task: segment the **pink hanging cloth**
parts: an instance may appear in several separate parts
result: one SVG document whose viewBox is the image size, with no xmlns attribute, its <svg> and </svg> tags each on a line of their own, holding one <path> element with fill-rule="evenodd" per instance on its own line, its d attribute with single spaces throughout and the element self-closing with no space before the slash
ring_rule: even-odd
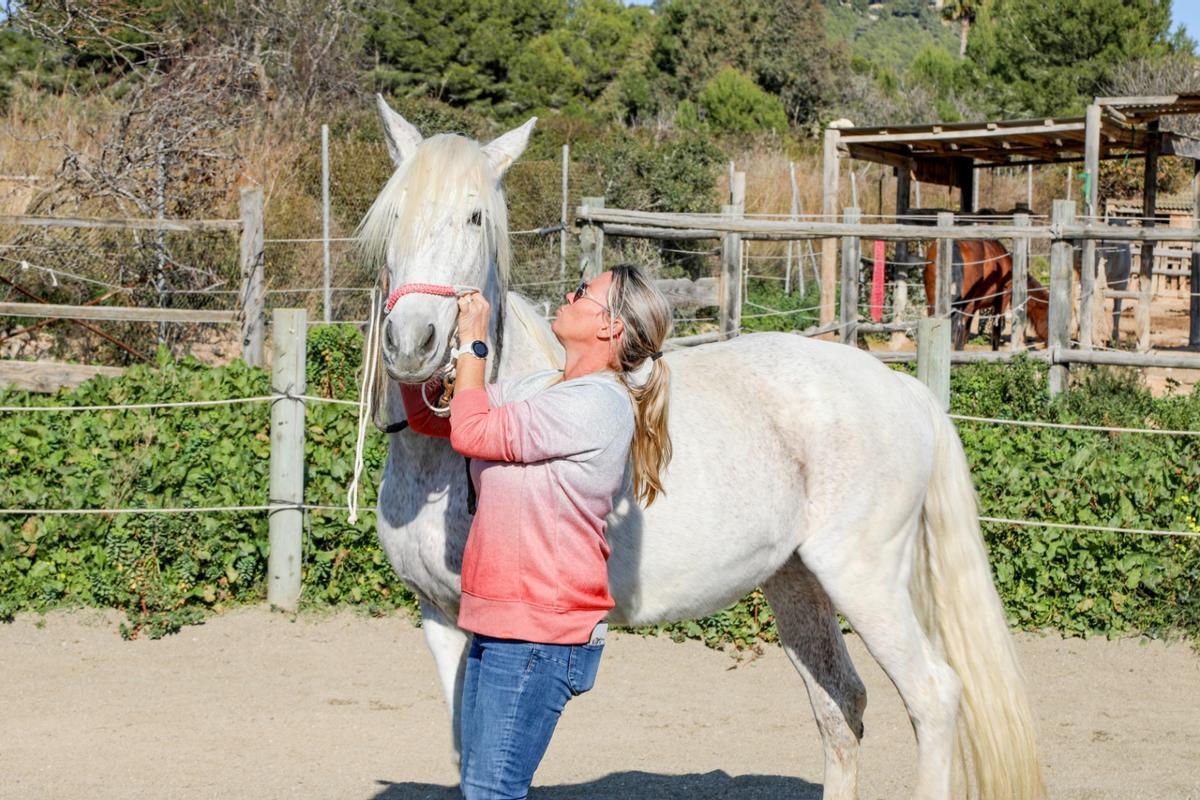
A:
<svg viewBox="0 0 1200 800">
<path fill-rule="evenodd" d="M 882 322 L 884 297 L 885 271 L 885 242 L 877 239 L 874 243 L 874 258 L 870 306 L 870 314 L 872 321 L 877 323 Z"/>
</svg>

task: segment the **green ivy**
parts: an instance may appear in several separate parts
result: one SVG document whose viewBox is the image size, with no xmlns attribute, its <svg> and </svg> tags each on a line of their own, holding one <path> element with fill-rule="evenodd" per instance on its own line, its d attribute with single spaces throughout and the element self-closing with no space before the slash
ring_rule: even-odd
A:
<svg viewBox="0 0 1200 800">
<path fill-rule="evenodd" d="M 122 634 L 158 637 L 234 604 L 264 601 L 268 517 L 258 512 L 177 515 L 0 516 L 0 616 L 71 606 L 116 607 L 128 614 Z M 97 508 L 252 505 L 268 502 L 269 403 L 198 408 L 72 413 L 11 413 L 0 417 L 0 504 L 8 508 Z M 986 516 L 1200 532 L 1200 439 L 1001 426 L 962 421 L 958 424 Z M 1087 635 L 1200 633 L 1200 538 L 1149 537 L 988 524 L 984 524 L 996 581 L 1013 625 Z M 1064 399 L 1047 404 L 1044 366 L 1027 359 L 1006 366 L 980 365 L 956 368 L 952 376 L 953 411 L 960 414 L 1133 427 L 1200 430 L 1200 393 L 1154 399 L 1130 372 L 1084 370 Z M 305 522 L 302 607 L 309 608 L 347 604 L 377 614 L 416 607 L 413 595 L 398 581 L 377 542 L 372 513 L 350 526 L 343 512 L 310 512 Z M 267 373 L 238 364 L 211 369 L 189 360 L 130 369 L 118 378 L 98 378 L 52 397 L 14 392 L 0 393 L 3 405 L 90 405 L 249 397 L 269 393 Z M 306 500 L 315 504 L 342 504 L 352 465 L 356 420 L 353 406 L 309 403 L 306 414 Z M 773 615 L 758 590 L 733 606 L 703 619 L 638 630 L 743 647 L 777 639 Z M 315 328 L 309 340 L 309 393 L 352 397 L 362 335 L 351 328 Z M 384 438 L 371 428 L 366 447 L 366 475 L 381 475 L 385 454 Z M 373 479 L 364 484 L 362 507 L 375 505 Z"/>
</svg>

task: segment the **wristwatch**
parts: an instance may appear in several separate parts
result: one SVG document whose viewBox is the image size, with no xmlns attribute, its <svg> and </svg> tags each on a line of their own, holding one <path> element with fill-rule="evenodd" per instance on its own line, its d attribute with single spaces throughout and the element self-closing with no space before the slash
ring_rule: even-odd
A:
<svg viewBox="0 0 1200 800">
<path fill-rule="evenodd" d="M 468 346 L 451 349 L 451 360 L 456 361 L 461 355 L 469 355 L 481 360 L 486 359 L 489 353 L 489 349 L 486 343 L 480 340 L 474 340 Z"/>
</svg>

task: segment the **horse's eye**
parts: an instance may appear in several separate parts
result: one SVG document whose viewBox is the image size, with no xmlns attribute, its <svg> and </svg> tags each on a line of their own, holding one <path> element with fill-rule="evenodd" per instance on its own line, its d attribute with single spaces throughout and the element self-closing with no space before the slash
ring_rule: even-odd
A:
<svg viewBox="0 0 1200 800">
<path fill-rule="evenodd" d="M 482 225 L 481 224 L 482 219 L 480 210 L 475 210 L 472 214 L 469 219 L 469 224 L 476 226 Z"/>
</svg>

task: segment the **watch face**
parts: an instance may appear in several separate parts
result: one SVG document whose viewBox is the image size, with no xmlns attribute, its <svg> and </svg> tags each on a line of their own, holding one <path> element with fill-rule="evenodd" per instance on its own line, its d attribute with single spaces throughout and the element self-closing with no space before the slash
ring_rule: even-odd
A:
<svg viewBox="0 0 1200 800">
<path fill-rule="evenodd" d="M 471 343 L 471 349 L 475 356 L 479 358 L 486 358 L 489 351 L 485 342 L 478 340 Z"/>
</svg>

